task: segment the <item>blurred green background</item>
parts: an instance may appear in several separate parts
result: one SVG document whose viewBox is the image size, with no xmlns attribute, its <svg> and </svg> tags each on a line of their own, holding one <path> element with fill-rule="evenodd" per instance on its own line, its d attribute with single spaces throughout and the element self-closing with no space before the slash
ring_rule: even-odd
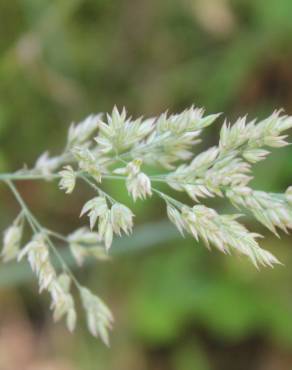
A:
<svg viewBox="0 0 292 370">
<path fill-rule="evenodd" d="M 69 124 L 80 120 L 90 113 L 111 110 L 115 103 L 118 107 L 126 106 L 131 115 L 154 115 L 165 111 L 176 112 L 193 105 L 204 106 L 209 113 L 222 112 L 231 121 L 243 114 L 261 118 L 280 107 L 292 115 L 292 0 L 112 0 L 0 0 L 0 170 L 11 172 L 26 164 L 31 166 L 39 154 L 48 149 L 54 154 L 61 150 Z M 0 266 L 0 370 L 247 370 L 292 370 L 292 262 L 291 237 L 282 235 L 281 241 L 250 219 L 245 219 L 250 228 L 266 235 L 261 245 L 272 251 L 286 266 L 273 269 L 264 269 L 259 272 L 244 259 L 209 252 L 193 240 L 182 240 L 165 219 L 163 204 L 154 198 L 147 202 L 137 202 L 133 207 L 138 225 L 133 237 L 116 242 L 116 256 L 111 262 L 94 264 L 77 273 L 80 280 L 102 296 L 112 309 L 116 318 L 110 351 L 89 335 L 82 316 L 75 334 L 69 335 L 62 323 L 53 325 L 47 295 L 38 296 L 36 283 L 23 265 Z M 34 212 L 49 227 L 68 232 L 79 224 L 78 214 L 81 206 L 91 193 L 82 188 L 71 197 L 65 197 L 54 183 L 22 182 L 17 185 Z M 276 150 L 265 162 L 256 166 L 254 186 L 269 191 L 284 191 L 292 182 L 292 148 Z M 3 230 L 17 213 L 17 205 L 3 184 L 0 189 L 1 212 L 0 225 Z M 217 139 L 222 117 L 218 124 L 206 130 L 204 141 L 199 150 L 213 145 Z M 118 199 L 128 203 L 128 197 L 122 184 L 105 183 L 106 188 Z M 227 208 L 224 202 L 217 207 Z"/>
</svg>

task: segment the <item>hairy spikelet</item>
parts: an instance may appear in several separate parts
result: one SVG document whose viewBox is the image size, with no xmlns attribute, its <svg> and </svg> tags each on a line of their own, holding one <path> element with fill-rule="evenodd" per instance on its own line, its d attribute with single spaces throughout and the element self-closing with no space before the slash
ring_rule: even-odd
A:
<svg viewBox="0 0 292 370">
<path fill-rule="evenodd" d="M 91 292 L 89 289 L 83 287 L 80 291 L 81 298 L 84 309 L 86 313 L 87 322 L 88 328 L 92 335 L 96 337 L 100 337 L 103 342 L 109 347 L 109 337 L 108 332 L 112 327 L 113 321 L 113 317 L 111 312 L 102 300 Z"/>
<path fill-rule="evenodd" d="M 81 216 L 87 213 L 90 220 L 90 227 L 92 230 L 98 219 L 98 235 L 99 239 L 104 241 L 106 249 L 109 249 L 112 243 L 113 237 L 113 232 L 121 236 L 121 230 L 127 234 L 132 233 L 133 223 L 133 214 L 131 210 L 127 207 L 115 201 L 109 209 L 105 196 L 99 196 L 88 201 L 84 206 L 81 212 Z"/>
<path fill-rule="evenodd" d="M 76 175 L 71 166 L 67 165 L 69 166 L 65 166 L 63 170 L 59 172 L 61 179 L 59 185 L 60 189 L 64 190 L 66 192 L 65 193 L 69 194 L 73 192 L 76 182 Z"/>
<path fill-rule="evenodd" d="M 21 245 L 21 241 L 23 230 L 23 216 L 24 215 L 20 214 L 9 228 L 4 231 L 3 242 L 3 247 L 1 255 L 3 262 L 8 262 L 16 258 L 17 258 Z"/>
<path fill-rule="evenodd" d="M 77 125 L 73 123 L 70 127 L 68 133 L 68 137 L 67 142 L 69 147 L 71 147 L 75 145 L 78 145 L 87 144 L 87 142 L 91 137 L 96 130 L 102 117 L 101 113 L 96 115 L 92 115 L 88 116 L 85 120 L 77 124 Z"/>
</svg>

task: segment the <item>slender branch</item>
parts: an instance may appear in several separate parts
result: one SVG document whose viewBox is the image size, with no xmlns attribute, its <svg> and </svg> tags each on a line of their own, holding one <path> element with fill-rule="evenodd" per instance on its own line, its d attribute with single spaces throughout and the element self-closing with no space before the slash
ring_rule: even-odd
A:
<svg viewBox="0 0 292 370">
<path fill-rule="evenodd" d="M 105 196 L 112 204 L 116 203 L 116 200 L 109 195 L 109 194 L 104 191 L 94 183 L 85 176 L 80 174 L 78 177 L 85 181 L 86 183 L 99 193 Z"/>
<path fill-rule="evenodd" d="M 61 176 L 57 173 L 53 173 L 49 175 L 37 174 L 29 173 L 29 171 L 26 173 L 14 173 L 8 174 L 10 173 L 4 173 L 0 174 L 0 181 L 4 181 L 11 180 L 15 181 L 26 180 L 44 180 L 59 179 Z"/>
<path fill-rule="evenodd" d="M 20 195 L 20 194 L 11 180 L 6 180 L 6 182 L 9 187 L 14 195 L 26 217 L 29 224 L 34 232 L 37 232 L 37 229 L 34 223 L 34 221 L 31 213 L 23 199 Z"/>
<path fill-rule="evenodd" d="M 6 180 L 6 182 L 13 193 L 15 197 L 22 209 L 34 233 L 38 233 L 39 232 L 43 233 L 49 246 L 56 256 L 60 263 L 64 271 L 66 271 L 70 276 L 78 289 L 82 288 L 80 284 L 72 272 L 63 259 L 61 255 L 58 250 L 52 242 L 49 236 L 53 232 L 50 232 L 40 224 L 29 209 L 28 207 L 15 186 L 11 180 Z M 55 233 L 53 234 L 56 235 L 61 236 L 61 234 Z"/>
<path fill-rule="evenodd" d="M 68 243 L 68 239 L 67 237 L 63 235 L 58 232 L 56 232 L 52 230 L 45 228 L 47 229 L 43 229 L 47 234 L 52 236 L 53 237 L 62 241 Z"/>
<path fill-rule="evenodd" d="M 186 205 L 170 196 L 162 192 L 157 189 L 152 187 L 153 192 L 154 192 L 160 196 L 166 203 L 170 202 L 171 203 L 180 209 L 183 207 L 186 207 Z"/>
</svg>

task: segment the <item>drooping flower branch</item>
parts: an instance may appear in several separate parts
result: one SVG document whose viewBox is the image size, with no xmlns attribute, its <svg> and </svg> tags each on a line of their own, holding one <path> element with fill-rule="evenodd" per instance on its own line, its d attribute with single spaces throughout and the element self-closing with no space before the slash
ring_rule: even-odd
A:
<svg viewBox="0 0 292 370">
<path fill-rule="evenodd" d="M 257 240 L 260 235 L 250 231 L 238 221 L 239 214 L 223 215 L 202 204 L 202 199 L 210 197 L 225 197 L 238 209 L 250 211 L 258 221 L 278 236 L 277 228 L 286 231 L 292 228 L 292 187 L 288 188 L 284 194 L 268 193 L 252 189 L 250 185 L 253 164 L 265 159 L 269 153 L 268 149 L 287 145 L 285 131 L 292 127 L 292 117 L 283 115 L 281 111 L 276 112 L 264 120 L 247 122 L 247 117 L 241 118 L 232 126 L 226 122 L 222 126 L 218 145 L 198 154 L 193 153 L 195 145 L 200 142 L 200 133 L 217 120 L 219 114 L 205 115 L 203 110 L 192 107 L 179 114 L 169 115 L 165 113 L 158 117 L 148 119 L 128 117 L 124 108 L 120 113 L 115 106 L 111 114 L 92 115 L 78 124 L 72 124 L 69 130 L 65 150 L 58 156 L 50 157 L 48 151 L 41 155 L 32 169 L 23 169 L 11 174 L 0 174 L 0 181 L 6 181 L 20 204 L 21 212 L 10 227 L 4 232 L 2 256 L 3 261 L 27 258 L 39 281 L 40 290 L 47 290 L 51 296 L 55 320 L 66 316 L 68 329 L 74 330 L 77 316 L 74 299 L 71 292 L 71 282 L 77 288 L 86 313 L 88 328 L 93 335 L 99 337 L 108 345 L 108 330 L 112 327 L 113 317 L 106 305 L 99 298 L 78 282 L 59 254 L 53 240 L 58 239 L 68 245 L 79 267 L 89 257 L 104 260 L 111 246 L 114 235 L 129 234 L 133 229 L 134 214 L 132 210 L 111 197 L 101 186 L 104 179 L 122 181 L 133 200 L 142 199 L 157 195 L 166 203 L 166 215 L 182 234 L 186 233 L 205 243 L 207 247 L 212 246 L 225 253 L 239 253 L 249 257 L 255 266 L 272 266 L 280 262 L 269 252 L 261 248 Z M 42 227 L 24 202 L 12 181 L 33 179 L 59 180 L 59 187 L 69 195 L 75 190 L 77 178 L 83 181 L 94 190 L 95 196 L 88 200 L 81 211 L 81 216 L 88 214 L 90 228 L 81 228 L 66 236 Z M 179 192 L 186 192 L 190 198 L 190 205 L 184 204 L 157 188 L 160 182 Z M 26 222 L 32 229 L 32 239 L 26 246 L 21 247 L 22 232 Z M 57 255 L 63 270 L 59 275 L 51 260 L 51 252 Z M 161 169 L 161 173 L 156 175 L 146 174 L 149 166 Z"/>
</svg>

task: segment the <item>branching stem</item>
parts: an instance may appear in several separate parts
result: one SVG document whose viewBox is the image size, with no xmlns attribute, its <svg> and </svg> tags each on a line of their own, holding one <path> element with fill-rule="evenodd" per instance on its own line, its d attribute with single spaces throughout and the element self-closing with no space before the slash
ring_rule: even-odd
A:
<svg viewBox="0 0 292 370">
<path fill-rule="evenodd" d="M 42 226 L 37 220 L 29 209 L 28 207 L 15 186 L 11 180 L 6 180 L 6 182 L 9 187 L 14 195 L 26 217 L 29 224 L 32 230 L 35 234 L 40 233 L 44 235 L 49 246 L 59 261 L 64 271 L 66 271 L 70 276 L 78 289 L 80 289 L 81 285 L 75 277 L 70 268 L 66 264 L 58 250 L 52 242 L 49 236 L 50 235 L 58 236 L 60 239 L 61 234 L 50 231 Z M 68 242 L 66 238 L 62 236 L 62 240 Z"/>
</svg>

